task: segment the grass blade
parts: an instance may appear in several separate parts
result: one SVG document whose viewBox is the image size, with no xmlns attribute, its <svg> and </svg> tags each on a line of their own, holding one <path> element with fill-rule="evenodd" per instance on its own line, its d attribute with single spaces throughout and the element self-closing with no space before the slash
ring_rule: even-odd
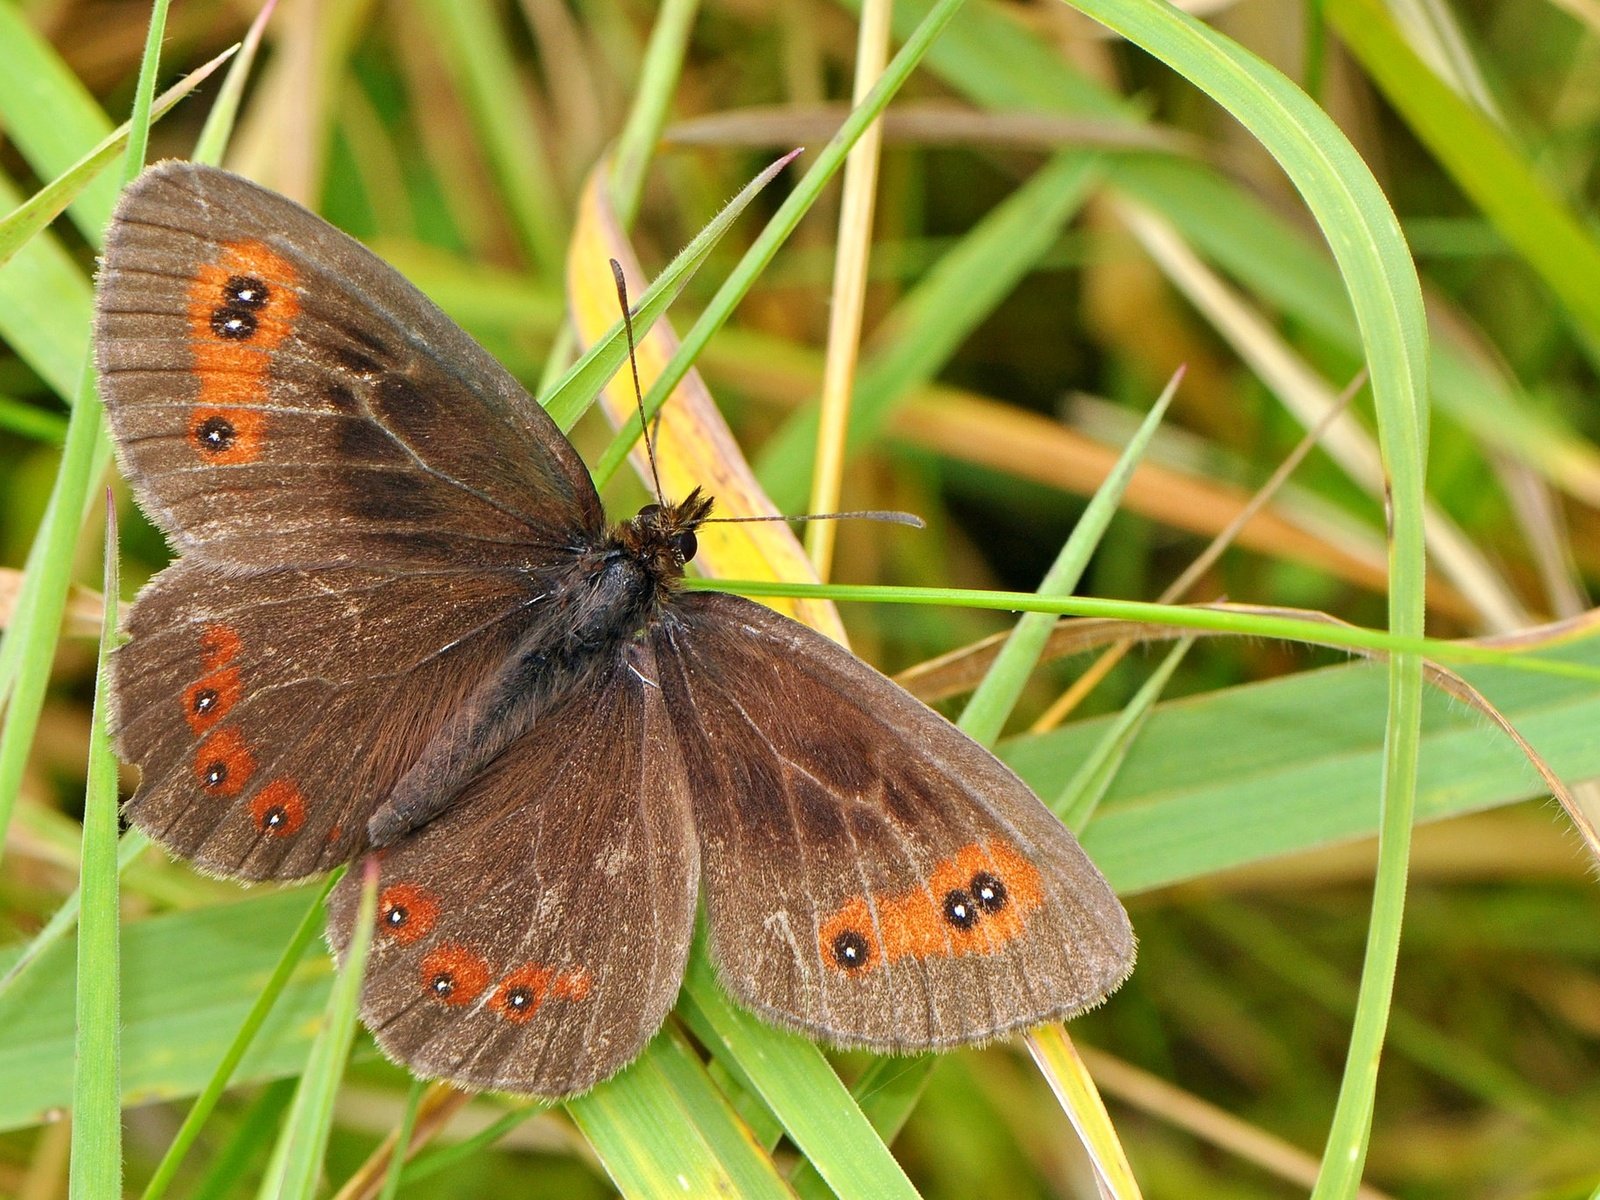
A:
<svg viewBox="0 0 1600 1200">
<path fill-rule="evenodd" d="M 117 766 L 109 731 L 109 657 L 117 642 L 119 571 L 115 508 L 108 490 L 104 590 L 107 599 L 103 618 L 86 793 L 80 882 L 83 896 L 82 933 L 78 943 L 76 1072 L 74 1077 L 70 1193 L 73 1200 L 89 1200 L 121 1194 L 120 977 L 120 923 L 117 854 Z"/>
</svg>

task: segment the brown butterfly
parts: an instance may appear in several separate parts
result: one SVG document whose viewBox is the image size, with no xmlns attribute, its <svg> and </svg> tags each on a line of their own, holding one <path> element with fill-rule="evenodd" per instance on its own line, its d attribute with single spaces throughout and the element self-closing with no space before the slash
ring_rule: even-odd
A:
<svg viewBox="0 0 1600 1200">
<path fill-rule="evenodd" d="M 180 553 L 132 605 L 113 680 L 118 746 L 144 773 L 126 812 L 134 825 L 207 871 L 243 879 L 295 880 L 378 851 L 381 907 L 362 997 L 362 1016 L 384 1051 L 419 1074 L 475 1087 L 560 1097 L 584 1090 L 635 1058 L 675 1002 L 702 893 L 719 977 L 736 999 L 771 1020 L 841 1044 L 905 1051 L 980 1041 L 1095 1005 L 1130 973 L 1135 939 L 1117 898 L 1063 825 L 992 755 L 834 642 L 749 600 L 678 589 L 712 502 L 697 493 L 608 527 L 592 480 L 556 425 L 502 367 L 395 271 L 348 237 L 289 200 L 215 168 L 172 162 L 150 169 L 127 190 L 114 216 L 98 284 L 96 338 L 100 383 L 124 471 L 143 507 Z M 352 871 L 330 899 L 329 941 L 344 956 L 361 881 Z"/>
</svg>

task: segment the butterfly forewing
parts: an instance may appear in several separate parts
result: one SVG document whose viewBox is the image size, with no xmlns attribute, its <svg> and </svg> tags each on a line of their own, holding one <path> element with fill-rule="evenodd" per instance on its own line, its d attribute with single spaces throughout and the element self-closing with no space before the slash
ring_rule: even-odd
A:
<svg viewBox="0 0 1600 1200">
<path fill-rule="evenodd" d="M 387 1053 L 419 1072 L 476 1087 L 559 1096 L 581 1091 L 625 1066 L 658 1029 L 677 995 L 690 942 L 698 883 L 697 854 L 685 778 L 660 692 L 646 681 L 654 672 L 648 646 L 638 645 L 630 665 L 619 657 L 599 670 L 582 693 L 551 711 L 477 779 L 447 812 L 382 854 L 378 921 L 362 1002 L 363 1018 Z M 360 871 L 351 871 L 331 898 L 329 936 L 342 957 L 362 885 Z"/>
<path fill-rule="evenodd" d="M 1070 834 L 1011 771 L 952 725 L 825 637 L 739 597 L 701 593 L 678 597 L 656 635 L 661 687 L 674 720 L 694 802 L 713 952 L 723 982 L 736 997 L 765 1015 L 841 1043 L 904 1051 L 975 1041 L 1092 1007 L 1119 984 L 1133 967 L 1133 935 L 1119 901 Z"/>
<path fill-rule="evenodd" d="M 559 549 L 578 535 L 599 533 L 603 516 L 592 484 L 570 445 L 515 380 L 414 287 L 352 239 L 282 197 L 220 170 L 170 162 L 145 173 L 125 192 L 112 223 L 98 285 L 96 340 L 100 385 L 126 472 L 145 509 L 182 548 L 249 570 L 384 562 L 496 567 L 527 548 Z"/>
</svg>

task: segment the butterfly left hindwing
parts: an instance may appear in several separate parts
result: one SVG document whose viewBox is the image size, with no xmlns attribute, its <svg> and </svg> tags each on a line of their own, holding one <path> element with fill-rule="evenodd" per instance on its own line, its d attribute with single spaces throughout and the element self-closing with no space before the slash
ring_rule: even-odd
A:
<svg viewBox="0 0 1600 1200">
<path fill-rule="evenodd" d="M 662 1024 L 678 993 L 691 938 L 699 869 L 685 778 L 660 692 L 646 681 L 655 670 L 646 644 L 597 668 L 592 687 L 551 710 L 471 784 L 445 813 L 382 852 L 378 921 L 363 991 L 362 1016 L 384 1051 L 419 1074 L 478 1088 L 561 1096 L 581 1091 L 627 1065 Z M 351 870 L 330 898 L 329 938 L 342 961 L 359 899 L 361 871 Z"/>
</svg>

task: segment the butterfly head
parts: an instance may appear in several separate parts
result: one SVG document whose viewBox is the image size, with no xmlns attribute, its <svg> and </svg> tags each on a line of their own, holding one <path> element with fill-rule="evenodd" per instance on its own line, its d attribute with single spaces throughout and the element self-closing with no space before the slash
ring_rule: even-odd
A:
<svg viewBox="0 0 1600 1200">
<path fill-rule="evenodd" d="M 619 541 L 634 556 L 646 562 L 657 578 L 674 579 L 681 576 L 685 564 L 694 558 L 698 547 L 696 531 L 710 513 L 714 501 L 696 488 L 682 502 L 675 504 L 648 503 L 632 520 L 623 523 L 618 530 Z"/>
</svg>

